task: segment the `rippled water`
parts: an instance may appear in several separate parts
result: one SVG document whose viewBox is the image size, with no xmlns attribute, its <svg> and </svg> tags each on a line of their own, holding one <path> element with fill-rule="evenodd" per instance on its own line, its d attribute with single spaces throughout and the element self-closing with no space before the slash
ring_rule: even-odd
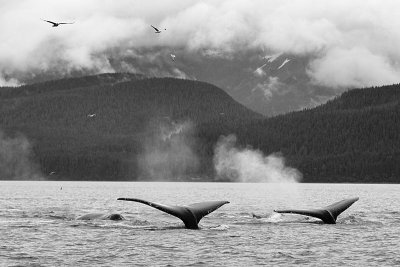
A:
<svg viewBox="0 0 400 267">
<path fill-rule="evenodd" d="M 0 266 L 170 266 L 250 266 L 259 265 L 284 266 L 297 264 L 317 266 L 336 265 L 356 266 L 369 265 L 399 265 L 400 217 L 399 205 L 400 195 L 400 185 L 308 184 L 242 184 L 220 183 L 167 183 L 51 182 L 1 181 L 0 186 Z M 139 203 L 118 201 L 117 197 L 135 197 L 166 204 L 181 205 L 210 200 L 227 200 L 231 202 L 202 219 L 199 230 L 187 230 L 179 219 Z M 294 208 L 321 207 L 345 198 L 359 196 L 360 200 L 339 216 L 337 225 L 320 224 L 318 220 L 296 215 L 282 215 L 272 212 L 276 208 Z M 126 219 L 121 221 L 99 220 L 87 221 L 75 220 L 79 216 L 89 213 L 121 213 Z M 259 215 L 261 219 L 253 218 L 253 214 Z"/>
</svg>

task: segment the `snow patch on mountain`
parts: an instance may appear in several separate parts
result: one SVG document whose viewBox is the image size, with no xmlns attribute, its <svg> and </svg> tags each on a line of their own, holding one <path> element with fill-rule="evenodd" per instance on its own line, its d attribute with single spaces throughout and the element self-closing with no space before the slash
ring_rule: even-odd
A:
<svg viewBox="0 0 400 267">
<path fill-rule="evenodd" d="M 292 61 L 290 59 L 286 58 L 284 61 L 277 69 L 280 69 L 289 62 Z"/>
<path fill-rule="evenodd" d="M 274 61 L 282 55 L 282 53 L 276 53 L 278 54 L 267 55 L 263 57 L 270 63 L 274 62 Z"/>
<path fill-rule="evenodd" d="M 266 75 L 266 72 L 262 69 L 268 64 L 266 63 L 264 64 L 258 68 L 254 71 L 254 74 L 259 77 L 262 77 Z"/>
</svg>

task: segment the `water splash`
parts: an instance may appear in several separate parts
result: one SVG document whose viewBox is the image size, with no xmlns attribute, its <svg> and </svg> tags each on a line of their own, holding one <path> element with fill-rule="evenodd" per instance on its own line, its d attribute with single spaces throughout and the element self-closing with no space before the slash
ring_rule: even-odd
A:
<svg viewBox="0 0 400 267">
<path fill-rule="evenodd" d="M 199 163 L 197 156 L 193 149 L 194 140 L 192 137 L 193 124 L 189 121 L 177 122 L 166 120 L 165 121 L 156 123 L 153 127 L 151 131 L 153 134 L 149 136 L 144 145 L 144 151 L 139 158 L 139 164 L 141 171 L 142 178 L 153 180 L 177 180 L 189 176 L 197 170 Z"/>
<path fill-rule="evenodd" d="M 32 148 L 31 144 L 27 138 L 21 134 L 17 134 L 16 136 L 12 137 L 6 136 L 0 129 L 0 176 L 3 179 L 16 179 L 29 180 L 27 179 L 39 180 L 43 179 L 39 172 L 38 167 L 33 163 L 32 158 Z"/>
<path fill-rule="evenodd" d="M 266 156 L 259 150 L 256 150 L 248 147 L 244 148 L 238 148 L 236 144 L 236 135 L 230 135 L 226 137 L 224 135 L 219 141 L 215 148 L 214 163 L 215 168 L 218 177 L 224 180 L 242 182 L 253 182 L 276 183 L 294 183 L 300 181 L 302 175 L 298 170 L 285 165 L 285 160 L 282 155 L 276 153 Z"/>
</svg>

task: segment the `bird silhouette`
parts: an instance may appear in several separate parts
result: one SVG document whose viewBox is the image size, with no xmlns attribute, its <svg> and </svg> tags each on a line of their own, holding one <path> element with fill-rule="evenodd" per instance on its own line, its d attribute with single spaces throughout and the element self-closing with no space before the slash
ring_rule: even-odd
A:
<svg viewBox="0 0 400 267">
<path fill-rule="evenodd" d="M 55 22 L 47 20 L 41 19 L 44 21 L 52 24 L 52 27 L 58 27 L 59 25 L 66 24 L 74 24 L 74 22 Z"/>
<path fill-rule="evenodd" d="M 161 33 L 161 31 L 157 28 L 152 25 L 150 25 L 155 31 L 155 33 Z M 165 28 L 164 30 L 166 30 Z"/>
</svg>

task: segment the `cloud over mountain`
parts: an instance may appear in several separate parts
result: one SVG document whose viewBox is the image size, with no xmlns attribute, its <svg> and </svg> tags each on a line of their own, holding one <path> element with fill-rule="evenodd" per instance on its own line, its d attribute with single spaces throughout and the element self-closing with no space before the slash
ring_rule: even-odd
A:
<svg viewBox="0 0 400 267">
<path fill-rule="evenodd" d="M 307 73 L 315 84 L 337 88 L 400 82 L 400 33 L 398 29 L 400 25 L 400 2 L 396 0 L 349 0 L 303 0 L 294 1 L 288 0 L 217 0 L 165 0 L 161 1 L 101 0 L 69 1 L 32 0 L 10 1 L 0 0 L 1 12 L 0 28 L 0 85 L 17 84 L 20 79 L 46 72 L 62 75 L 70 72 L 84 70 L 94 72 L 115 71 L 115 61 L 118 61 L 119 70 L 140 70 L 144 64 L 151 64 L 153 74 L 189 77 L 179 66 L 170 68 L 156 57 L 158 49 L 196 54 L 200 62 L 205 57 L 235 58 L 235 54 L 253 50 L 263 50 L 266 54 L 279 53 L 311 57 Z M 75 21 L 74 25 L 63 25 L 54 29 L 40 18 L 58 21 Z M 160 34 L 155 34 L 149 24 L 167 29 Z"/>
</svg>

